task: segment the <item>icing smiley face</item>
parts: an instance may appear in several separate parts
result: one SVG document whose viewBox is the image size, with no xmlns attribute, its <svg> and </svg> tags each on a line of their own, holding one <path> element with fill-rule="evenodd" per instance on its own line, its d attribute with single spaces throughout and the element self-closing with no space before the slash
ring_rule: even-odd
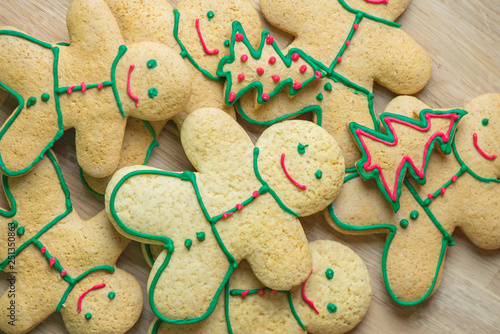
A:
<svg viewBox="0 0 500 334">
<path fill-rule="evenodd" d="M 191 91 L 191 79 L 186 66 L 173 66 L 179 56 L 165 45 L 158 49 L 158 44 L 145 42 L 143 43 L 135 44 L 127 50 L 118 64 L 117 71 L 117 81 L 118 93 L 126 115 L 149 121 L 155 121 L 172 117 L 182 109 L 189 99 Z"/>
<path fill-rule="evenodd" d="M 263 178 L 289 208 L 300 215 L 306 215 L 329 204 L 337 194 L 338 186 L 343 183 L 344 167 L 344 160 L 341 156 L 340 150 L 335 140 L 323 129 L 312 123 L 304 121 L 288 121 L 273 126 L 264 132 L 256 145 L 259 149 L 258 168 Z M 303 131 L 306 126 L 308 131 Z"/>
<path fill-rule="evenodd" d="M 500 143 L 497 141 L 500 133 L 500 117 L 498 116 L 500 109 L 500 94 L 488 94 L 477 98 L 468 103 L 465 108 L 469 113 L 457 130 L 456 139 L 456 149 L 460 159 L 467 165 L 472 172 L 481 178 L 490 179 L 500 179 Z"/>
</svg>

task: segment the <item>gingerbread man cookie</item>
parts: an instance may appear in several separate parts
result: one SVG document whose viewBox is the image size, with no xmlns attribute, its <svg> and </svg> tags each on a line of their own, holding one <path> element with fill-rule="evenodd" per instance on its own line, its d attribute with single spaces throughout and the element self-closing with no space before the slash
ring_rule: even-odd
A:
<svg viewBox="0 0 500 334">
<path fill-rule="evenodd" d="M 225 106 L 220 80 L 215 74 L 219 60 L 230 52 L 224 41 L 229 40 L 231 36 L 231 22 L 237 19 L 249 27 L 249 36 L 257 41 L 261 29 L 259 16 L 249 0 L 215 1 L 216 0 L 202 1 L 183 0 L 179 3 L 175 15 L 168 1 L 150 0 L 138 2 L 122 0 L 106 0 L 119 24 L 122 33 L 127 43 L 138 43 L 142 41 L 161 42 L 182 54 L 186 59 L 196 93 L 191 95 L 190 99 L 181 112 L 172 118 L 180 129 L 183 121 L 192 111 L 204 107 L 214 107 L 223 109 L 234 117 L 234 109 Z M 166 121 L 145 123 L 132 119 L 127 127 L 119 164 L 119 168 L 146 163 L 152 150 L 157 144 L 155 139 L 165 125 Z M 110 178 L 96 178 L 82 172 L 82 178 L 91 191 L 99 195 L 103 195 Z M 215 46 L 213 50 L 206 52 L 208 45 Z M 203 73 L 212 73 L 209 80 Z"/>
<path fill-rule="evenodd" d="M 382 261 L 384 283 L 391 297 L 400 305 L 415 305 L 430 297 L 441 281 L 447 247 L 455 245 L 451 234 L 458 226 L 476 246 L 485 249 L 496 249 L 500 247 L 499 194 L 500 165 L 497 156 L 500 152 L 500 148 L 496 140 L 499 135 L 500 94 L 487 94 L 473 100 L 464 107 L 468 114 L 458 110 L 437 112 L 442 118 L 433 118 L 428 133 L 406 127 L 394 121 L 392 128 L 398 139 L 393 147 L 383 144 L 381 139 L 388 134 L 378 135 L 355 128 L 355 133 L 363 151 L 373 153 L 370 162 L 363 160 L 358 165 L 359 172 L 347 176 L 340 195 L 334 202 L 327 217 L 334 228 L 345 233 L 388 233 Z M 414 117 L 428 106 L 413 97 L 398 97 L 389 104 L 387 111 Z M 412 170 L 410 178 L 402 178 L 400 173 L 407 167 Z M 444 156 L 436 151 L 438 144 L 449 154 Z M 368 175 L 376 171 L 372 178 Z M 406 150 L 405 156 L 400 155 Z"/>
<path fill-rule="evenodd" d="M 75 0 L 70 6 L 67 17 L 68 29 L 71 43 L 52 44 L 43 42 L 9 27 L 0 28 L 0 86 L 15 96 L 19 103 L 19 107 L 0 129 L 0 167 L 9 175 L 15 176 L 27 173 L 67 128 L 75 128 L 77 158 L 82 169 L 93 177 L 104 177 L 113 173 L 118 165 L 127 116 L 152 121 L 168 119 L 180 111 L 189 98 L 191 89 L 191 81 L 182 59 L 164 44 L 147 42 L 126 45 L 113 15 L 103 0 Z"/>
<path fill-rule="evenodd" d="M 227 77 L 226 103 L 235 105 L 239 113 L 248 121 L 264 125 L 269 125 L 286 118 L 311 111 L 315 114 L 316 122 L 324 127 L 337 141 L 350 168 L 359 158 L 359 154 L 345 125 L 347 121 L 353 121 L 378 130 L 379 124 L 373 108 L 373 83 L 377 82 L 397 94 L 412 94 L 422 89 L 430 78 L 431 66 L 430 59 L 422 48 L 392 21 L 400 15 L 408 4 L 408 0 L 392 0 L 385 3 L 376 4 L 358 0 L 347 1 L 339 0 L 287 1 L 263 0 L 261 4 L 264 16 L 273 25 L 297 37 L 286 50 L 280 53 L 270 33 L 263 35 L 260 49 L 256 52 L 245 46 L 246 38 L 239 25 L 234 32 L 231 47 L 235 50 L 234 57 L 227 57 L 221 61 L 219 74 Z M 255 87 L 254 94 L 242 94 L 247 90 Z"/>
<path fill-rule="evenodd" d="M 135 278 L 115 265 L 118 258 L 130 241 L 118 234 L 103 211 L 87 221 L 83 221 L 72 208 L 69 192 L 53 152 L 48 151 L 44 159 L 39 162 L 29 174 L 16 178 L 3 177 L 4 190 L 11 206 L 11 210 L 1 210 L 0 268 L 7 273 L 10 286 L 0 299 L 1 315 L 0 329 L 6 333 L 27 333 L 56 311 L 61 312 L 66 327 L 70 333 L 126 333 L 140 317 L 143 305 L 141 288 Z"/>
<path fill-rule="evenodd" d="M 362 320 L 369 306 L 371 297 L 371 287 L 368 272 L 361 258 L 349 248 L 339 243 L 327 240 L 322 240 L 309 243 L 313 259 L 313 271 L 304 283 L 290 291 L 279 291 L 266 288 L 257 279 L 248 264 L 244 260 L 234 273 L 225 288 L 225 296 L 220 297 L 218 306 L 210 318 L 198 323 L 179 326 L 165 323 L 157 319 L 150 327 L 150 334 L 183 333 L 288 333 L 303 333 L 324 334 L 344 333 L 352 329 Z"/>
<path fill-rule="evenodd" d="M 303 229 L 297 217 L 310 215 L 324 209 L 335 197 L 343 180 L 344 163 L 337 144 L 327 132 L 313 123 L 304 121 L 291 121 L 273 126 L 263 133 L 255 146 L 235 120 L 220 109 L 199 109 L 186 118 L 181 133 L 181 140 L 186 154 L 198 172 L 173 173 L 141 166 L 129 167 L 118 171 L 109 183 L 106 193 L 106 210 L 119 232 L 136 241 L 163 245 L 164 249 L 152 270 L 149 283 L 149 300 L 154 313 L 163 321 L 171 323 L 192 323 L 206 318 L 214 309 L 221 291 L 239 262 L 246 259 L 261 282 L 273 289 L 287 290 L 307 279 L 311 269 L 311 259 Z"/>
</svg>

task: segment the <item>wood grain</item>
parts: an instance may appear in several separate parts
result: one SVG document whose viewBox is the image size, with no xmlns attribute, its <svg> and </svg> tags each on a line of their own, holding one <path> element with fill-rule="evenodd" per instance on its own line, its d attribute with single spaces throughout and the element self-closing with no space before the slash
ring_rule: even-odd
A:
<svg viewBox="0 0 500 334">
<path fill-rule="evenodd" d="M 500 333 L 500 250 L 487 251 L 476 248 L 459 230 L 454 235 L 457 245 L 448 250 L 442 285 L 431 299 L 415 307 L 401 307 L 391 301 L 382 284 L 380 266 L 385 236 L 344 236 L 335 232 L 329 227 L 320 213 L 302 220 L 309 240 L 330 239 L 344 242 L 358 252 L 368 266 L 373 286 L 372 305 L 363 321 L 352 333 Z M 481 94 L 500 91 L 500 11 L 499 0 L 414 0 L 398 21 L 403 24 L 403 29 L 426 49 L 432 58 L 433 75 L 427 87 L 416 96 L 432 107 L 462 107 L 471 99 Z M 64 16 L 71 0 L 1 0 L 0 5 L 0 26 L 7 25 L 15 26 L 40 39 L 48 41 L 68 41 L 68 35 Z M 74 132 L 70 130 L 56 144 L 54 149 L 62 166 L 63 173 L 69 186 L 75 208 L 83 218 L 88 219 L 104 208 L 102 201 L 89 193 L 81 183 L 76 162 L 74 142 Z M 167 170 L 193 169 L 180 146 L 178 130 L 170 123 L 159 137 L 160 147 L 153 152 L 150 165 Z M 132 273 L 139 281 L 145 290 L 149 269 L 143 260 L 139 245 L 135 242 L 125 251 L 118 264 L 122 268 Z M 66 333 L 60 314 L 54 314 L 44 323 L 36 328 L 32 333 Z M 154 317 L 146 302 L 142 317 L 130 333 L 145 333 Z M 381 112 L 394 95 L 383 88 L 375 87 L 375 109 Z M 15 108 L 15 100 L 9 98 L 0 108 L 0 122 L 4 121 Z M 278 32 L 264 23 L 264 27 L 271 30 L 282 47 L 288 45 L 294 37 Z M 241 122 L 255 140 L 263 129 Z M 2 290 L 5 285 L 5 275 L 0 275 Z M 1 206 L 6 207 L 6 201 L 2 198 Z M 169 1 L 174 5 L 178 1 Z M 255 6 L 260 8 L 257 0 Z"/>
</svg>

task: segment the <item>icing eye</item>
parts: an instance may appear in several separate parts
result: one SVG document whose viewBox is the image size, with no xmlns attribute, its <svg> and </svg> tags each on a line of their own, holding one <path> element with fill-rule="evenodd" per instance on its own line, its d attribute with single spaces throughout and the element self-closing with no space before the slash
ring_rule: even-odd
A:
<svg viewBox="0 0 500 334">
<path fill-rule="evenodd" d="M 302 155 L 305 154 L 305 148 L 309 146 L 310 145 L 302 145 L 300 142 L 297 148 L 298 152 L 298 153 Z"/>
<path fill-rule="evenodd" d="M 489 119 L 486 118 L 482 120 L 482 124 L 483 126 L 487 126 L 489 123 Z"/>
<path fill-rule="evenodd" d="M 147 67 L 150 69 L 155 69 L 153 68 L 157 67 L 157 63 L 156 60 L 152 59 L 147 62 Z"/>
<path fill-rule="evenodd" d="M 318 179 L 318 180 L 322 178 L 322 172 L 321 170 L 317 170 L 315 174 L 316 179 Z"/>
<path fill-rule="evenodd" d="M 157 96 L 158 94 L 158 90 L 155 88 L 150 88 L 148 92 L 148 96 L 151 98 L 153 98 Z"/>
<path fill-rule="evenodd" d="M 208 13 L 207 11 L 207 15 L 208 21 L 212 21 L 211 20 L 215 15 L 213 11 L 209 11 Z"/>
</svg>

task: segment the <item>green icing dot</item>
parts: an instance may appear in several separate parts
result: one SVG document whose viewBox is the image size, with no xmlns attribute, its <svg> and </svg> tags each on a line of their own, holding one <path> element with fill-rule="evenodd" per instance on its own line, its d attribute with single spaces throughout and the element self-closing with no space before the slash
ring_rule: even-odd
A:
<svg viewBox="0 0 500 334">
<path fill-rule="evenodd" d="M 158 90 L 155 88 L 150 88 L 148 91 L 148 96 L 151 98 L 153 98 L 157 96 L 158 94 Z"/>
<path fill-rule="evenodd" d="M 487 126 L 489 123 L 489 119 L 486 118 L 482 120 L 482 124 L 483 126 Z"/>
<path fill-rule="evenodd" d="M 22 226 L 17 229 L 17 233 L 20 237 L 21 236 L 25 234 L 25 227 L 23 226 Z"/>
<path fill-rule="evenodd" d="M 324 94 L 320 93 L 316 96 L 317 101 L 322 101 L 323 99 L 323 95 Z"/>
<path fill-rule="evenodd" d="M 34 105 L 36 105 L 37 101 L 38 100 L 34 97 L 30 97 L 27 102 L 26 105 L 28 108 Z"/>
<path fill-rule="evenodd" d="M 196 236 L 197 240 L 201 242 L 205 241 L 205 232 L 196 232 Z"/>
<path fill-rule="evenodd" d="M 92 318 L 92 314 L 90 313 L 86 313 L 85 316 L 86 319 L 89 320 Z"/>
<path fill-rule="evenodd" d="M 43 93 L 41 96 L 41 100 L 44 102 L 48 102 L 50 99 L 50 95 L 47 93 Z"/>
<path fill-rule="evenodd" d="M 186 239 L 184 245 L 185 243 L 185 246 L 188 250 L 188 252 L 191 248 L 192 244 L 192 240 L 190 239 Z"/>
<path fill-rule="evenodd" d="M 419 216 L 419 212 L 415 210 L 410 213 L 410 217 L 412 220 L 416 220 Z"/>
<path fill-rule="evenodd" d="M 330 91 L 330 92 L 332 91 L 332 87 L 331 83 L 327 82 L 324 86 L 324 90 L 326 91 Z"/>
<path fill-rule="evenodd" d="M 326 270 L 325 274 L 327 279 L 330 280 L 334 277 L 334 271 L 330 268 Z"/>
<path fill-rule="evenodd" d="M 108 297 L 110 299 L 114 299 L 116 295 L 115 292 L 111 291 L 113 292 L 109 292 Z"/>
<path fill-rule="evenodd" d="M 327 310 L 331 313 L 333 313 L 337 312 L 337 306 L 332 303 L 329 303 L 327 306 Z"/>
<path fill-rule="evenodd" d="M 224 42 L 224 46 L 227 47 L 231 46 L 230 45 L 230 44 L 229 40 L 225 40 Z"/>
<path fill-rule="evenodd" d="M 213 11 L 209 11 L 207 14 L 207 17 L 209 21 L 215 16 L 214 12 Z"/>
<path fill-rule="evenodd" d="M 147 65 L 149 69 L 153 69 L 153 68 L 157 67 L 157 61 L 153 59 L 152 59 L 148 61 L 147 64 Z"/>
<path fill-rule="evenodd" d="M 400 226 L 403 228 L 407 228 L 409 224 L 408 220 L 404 219 L 403 218 L 400 222 Z"/>
<path fill-rule="evenodd" d="M 298 153 L 302 155 L 305 154 L 305 148 L 309 146 L 308 144 L 306 145 L 302 145 L 300 142 L 298 146 L 297 150 L 298 148 Z"/>
<path fill-rule="evenodd" d="M 321 170 L 317 170 L 315 174 L 316 179 L 318 179 L 318 180 L 322 178 L 322 172 Z"/>
</svg>

